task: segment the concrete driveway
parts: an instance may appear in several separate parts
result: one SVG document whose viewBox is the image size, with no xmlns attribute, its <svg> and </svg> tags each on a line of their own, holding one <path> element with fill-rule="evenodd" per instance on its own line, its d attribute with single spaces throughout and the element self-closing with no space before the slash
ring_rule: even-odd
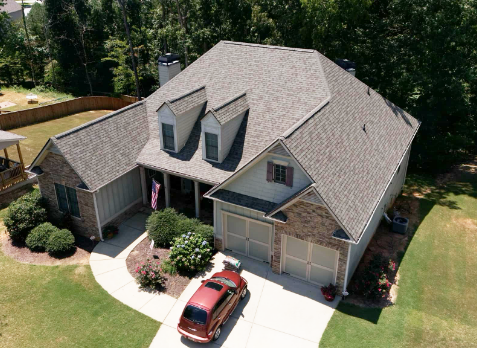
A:
<svg viewBox="0 0 477 348">
<path fill-rule="evenodd" d="M 212 347 L 217 346 L 232 348 L 295 347 L 305 348 L 312 347 L 316 348 L 339 300 L 329 303 L 324 300 L 318 288 L 285 275 L 275 275 L 267 264 L 227 252 L 243 261 L 242 275 L 249 282 L 249 295 L 238 305 L 230 320 L 224 325 L 220 339 L 207 345 Z M 201 278 L 193 279 L 169 312 L 150 347 L 154 348 L 165 347 L 204 347 L 204 345 L 194 343 L 184 338 L 177 332 L 176 327 L 185 304 L 200 285 L 202 279 L 210 277 L 213 273 L 222 269 L 222 260 L 227 256 L 223 253 L 218 253 L 214 258 L 214 268 Z"/>
</svg>

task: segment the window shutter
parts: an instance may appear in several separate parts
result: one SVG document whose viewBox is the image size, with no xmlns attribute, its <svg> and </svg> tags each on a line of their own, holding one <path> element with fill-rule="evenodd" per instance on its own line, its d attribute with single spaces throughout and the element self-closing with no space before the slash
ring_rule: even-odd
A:
<svg viewBox="0 0 477 348">
<path fill-rule="evenodd" d="M 272 182 L 273 180 L 273 162 L 267 162 L 267 174 L 266 179 L 268 182 Z"/>
<path fill-rule="evenodd" d="M 293 178 L 294 168 L 289 166 L 288 166 L 286 170 L 286 186 L 292 187 L 293 185 Z"/>
</svg>

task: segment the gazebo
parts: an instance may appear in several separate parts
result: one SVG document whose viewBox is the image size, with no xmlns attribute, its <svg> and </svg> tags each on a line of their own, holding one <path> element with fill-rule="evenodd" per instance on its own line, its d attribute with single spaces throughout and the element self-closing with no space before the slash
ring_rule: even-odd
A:
<svg viewBox="0 0 477 348">
<path fill-rule="evenodd" d="M 24 180 L 28 177 L 26 173 L 19 143 L 21 140 L 26 139 L 26 137 L 9 132 L 0 130 L 0 151 L 3 149 L 4 157 L 0 156 L 0 192 L 14 185 L 15 184 Z M 11 146 L 16 146 L 20 162 L 15 161 L 9 158 L 9 156 L 7 148 Z"/>
</svg>

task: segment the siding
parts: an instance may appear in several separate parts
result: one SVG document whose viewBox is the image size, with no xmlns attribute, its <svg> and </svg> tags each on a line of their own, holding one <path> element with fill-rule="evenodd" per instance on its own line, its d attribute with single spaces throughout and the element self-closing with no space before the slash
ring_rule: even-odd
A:
<svg viewBox="0 0 477 348">
<path fill-rule="evenodd" d="M 301 198 L 301 200 L 307 202 L 316 204 L 323 205 L 323 201 L 318 196 L 315 192 L 311 191 L 313 192 L 309 192 Z"/>
<path fill-rule="evenodd" d="M 269 150 L 269 153 L 274 154 L 275 154 L 288 157 L 290 156 L 286 150 L 281 144 L 277 144 L 276 146 Z"/>
<path fill-rule="evenodd" d="M 221 135 L 221 152 L 219 156 L 221 163 L 227 156 L 231 148 L 244 117 L 246 112 L 243 112 L 222 126 Z M 201 143 L 205 145 L 205 141 Z"/>
<path fill-rule="evenodd" d="M 289 166 L 294 167 L 293 187 L 289 187 L 282 184 L 266 181 L 267 161 L 271 161 L 275 160 L 284 161 L 282 156 L 268 155 L 255 164 L 244 173 L 223 188 L 235 192 L 273 202 L 280 203 L 305 187 L 311 183 L 309 179 L 292 158 L 288 158 Z"/>
<path fill-rule="evenodd" d="M 102 225 L 106 223 L 130 206 L 142 198 L 142 194 L 139 168 L 136 168 L 103 187 L 96 193 L 97 202 L 97 206 L 101 224 Z"/>
<path fill-rule="evenodd" d="M 228 204 L 220 201 L 216 201 L 216 220 L 214 224 L 214 233 L 215 237 L 222 239 L 223 237 L 222 224 L 222 211 L 236 214 L 242 216 L 261 221 L 267 223 L 273 224 L 273 221 L 263 217 L 263 213 L 258 212 L 253 210 Z M 273 233 L 273 227 L 272 230 Z"/>
<path fill-rule="evenodd" d="M 384 212 L 390 207 L 394 200 L 400 193 L 405 180 L 409 158 L 410 152 L 409 148 L 400 167 L 399 173 L 396 173 L 383 198 L 379 204 L 367 228 L 363 234 L 359 243 L 357 244 L 350 244 L 350 256 L 348 274 L 346 285 L 348 284 L 358 265 L 382 218 Z"/>
</svg>

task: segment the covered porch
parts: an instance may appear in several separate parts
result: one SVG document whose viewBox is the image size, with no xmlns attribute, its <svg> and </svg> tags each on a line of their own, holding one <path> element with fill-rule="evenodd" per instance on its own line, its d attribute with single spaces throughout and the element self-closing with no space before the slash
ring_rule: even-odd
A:
<svg viewBox="0 0 477 348">
<path fill-rule="evenodd" d="M 25 172 L 25 168 L 19 143 L 22 140 L 27 138 L 13 133 L 0 130 L 0 155 L 3 151 L 3 156 L 0 156 L 0 192 L 22 181 L 26 180 L 28 176 Z M 19 157 L 19 161 L 12 160 L 9 156 L 8 149 L 15 146 Z"/>
<path fill-rule="evenodd" d="M 143 203 L 149 205 L 151 201 L 152 183 L 153 179 L 161 185 L 159 192 L 157 206 L 157 211 L 167 207 L 171 207 L 190 218 L 194 217 L 209 225 L 213 225 L 214 203 L 212 200 L 202 197 L 213 185 L 208 183 L 202 182 L 172 174 L 148 168 L 140 167 L 141 179 L 143 190 Z"/>
</svg>

